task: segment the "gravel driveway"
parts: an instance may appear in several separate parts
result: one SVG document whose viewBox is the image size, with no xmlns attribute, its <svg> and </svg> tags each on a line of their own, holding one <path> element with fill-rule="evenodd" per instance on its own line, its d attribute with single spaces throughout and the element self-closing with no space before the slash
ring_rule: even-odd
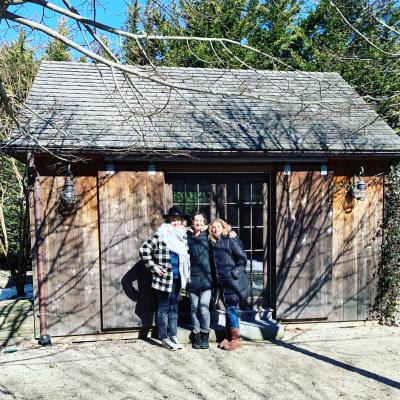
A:
<svg viewBox="0 0 400 400">
<path fill-rule="evenodd" d="M 287 332 L 285 340 L 274 343 L 269 342 L 245 343 L 242 349 L 232 352 L 225 352 L 216 348 L 214 342 L 209 350 L 194 350 L 187 346 L 179 352 L 170 352 L 158 346 L 155 341 L 114 341 L 59 345 L 48 348 L 25 348 L 10 354 L 0 353 L 0 399 L 36 400 L 43 399 L 125 399 L 236 399 L 240 400 L 263 399 L 353 399 L 400 399 L 400 329 L 377 326 L 334 328 L 325 326 L 308 330 L 294 330 Z"/>
</svg>

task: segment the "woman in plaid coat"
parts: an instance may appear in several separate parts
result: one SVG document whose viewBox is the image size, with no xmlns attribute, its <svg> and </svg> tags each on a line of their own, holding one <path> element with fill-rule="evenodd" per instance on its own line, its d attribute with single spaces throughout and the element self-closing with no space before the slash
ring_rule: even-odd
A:
<svg viewBox="0 0 400 400">
<path fill-rule="evenodd" d="M 178 303 L 181 289 L 185 288 L 190 276 L 190 260 L 188 252 L 186 229 L 183 225 L 183 221 L 188 217 L 176 207 L 170 207 L 168 214 L 162 215 L 166 220 L 152 237 L 143 243 L 139 251 L 140 255 L 146 266 L 153 273 L 152 286 L 156 291 L 158 303 L 156 318 L 156 323 L 158 328 L 159 336 L 163 346 L 170 350 L 175 350 L 183 348 L 177 339 Z"/>
</svg>

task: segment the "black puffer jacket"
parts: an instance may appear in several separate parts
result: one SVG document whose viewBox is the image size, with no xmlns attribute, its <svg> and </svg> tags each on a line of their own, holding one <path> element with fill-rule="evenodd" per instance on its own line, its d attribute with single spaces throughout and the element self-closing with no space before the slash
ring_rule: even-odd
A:
<svg viewBox="0 0 400 400">
<path fill-rule="evenodd" d="M 213 285 L 210 261 L 210 247 L 208 237 L 208 230 L 203 230 L 197 237 L 192 230 L 188 230 L 188 234 L 187 237 L 190 257 L 191 273 L 189 290 L 195 292 L 211 289 Z"/>
<path fill-rule="evenodd" d="M 247 264 L 247 257 L 245 252 L 239 239 L 226 237 L 221 237 L 217 242 L 213 244 L 212 252 L 216 275 L 216 279 L 223 290 L 224 298 L 226 304 L 234 304 L 242 301 L 248 296 L 249 284 L 246 272 L 244 272 Z"/>
</svg>

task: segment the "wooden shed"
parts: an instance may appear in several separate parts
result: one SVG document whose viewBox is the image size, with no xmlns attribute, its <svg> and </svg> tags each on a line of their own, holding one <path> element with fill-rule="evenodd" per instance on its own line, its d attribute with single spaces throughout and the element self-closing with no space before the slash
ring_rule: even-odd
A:
<svg viewBox="0 0 400 400">
<path fill-rule="evenodd" d="M 137 67 L 129 77 L 101 65 L 85 63 L 42 62 L 21 117 L 21 130 L 15 131 L 7 147 L 10 155 L 29 163 L 32 178 L 31 223 L 33 262 L 36 286 L 35 307 L 37 314 L 40 290 L 49 334 L 53 336 L 92 334 L 151 326 L 154 306 L 147 272 L 138 259 L 138 247 L 162 222 L 161 214 L 175 203 L 189 212 L 201 209 L 211 218 L 222 217 L 238 232 L 248 255 L 248 268 L 252 289 L 247 308 L 272 308 L 276 318 L 287 320 L 347 321 L 370 319 L 376 288 L 376 274 L 382 239 L 383 179 L 391 160 L 399 156 L 400 138 L 338 74 L 296 72 Z M 68 163 L 77 197 L 76 207 L 66 212 L 60 209 L 60 196 L 68 175 Z M 38 276 L 38 263 L 43 266 L 43 276 Z"/>
</svg>

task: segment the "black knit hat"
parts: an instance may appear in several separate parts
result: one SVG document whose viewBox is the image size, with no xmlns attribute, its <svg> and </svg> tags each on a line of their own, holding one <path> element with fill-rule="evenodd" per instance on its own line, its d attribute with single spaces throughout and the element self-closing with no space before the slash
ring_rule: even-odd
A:
<svg viewBox="0 0 400 400">
<path fill-rule="evenodd" d="M 163 214 L 162 216 L 164 219 L 168 219 L 172 217 L 173 216 L 179 216 L 184 219 L 188 219 L 189 217 L 189 215 L 183 213 L 178 207 L 174 206 L 170 208 L 167 214 Z"/>
</svg>

